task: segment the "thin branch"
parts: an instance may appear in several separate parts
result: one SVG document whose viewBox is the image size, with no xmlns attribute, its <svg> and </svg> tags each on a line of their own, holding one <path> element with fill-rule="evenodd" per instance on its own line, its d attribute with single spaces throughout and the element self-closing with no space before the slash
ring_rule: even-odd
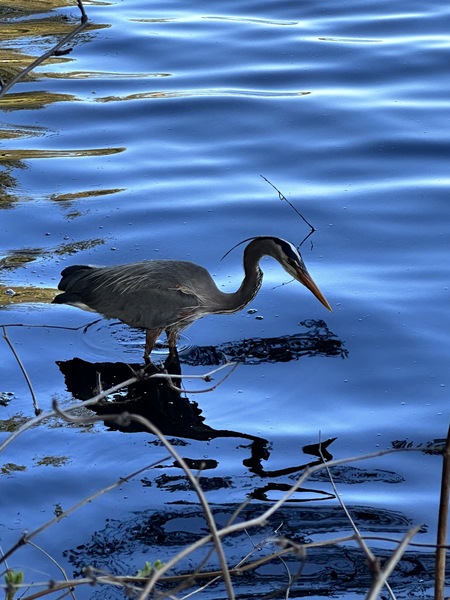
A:
<svg viewBox="0 0 450 600">
<path fill-rule="evenodd" d="M 106 390 L 87 400 L 73 405 L 65 409 L 66 413 L 83 407 L 87 407 L 98 402 L 98 401 L 119 390 L 138 381 L 138 377 L 133 377 Z M 45 420 L 55 416 L 55 410 L 44 413 L 42 411 L 40 415 L 26 422 L 9 436 L 0 446 L 0 453 L 19 436 L 25 431 L 35 426 Z"/>
<path fill-rule="evenodd" d="M 258 516 L 250 519 L 244 522 L 236 523 L 219 530 L 217 533 L 220 538 L 254 527 L 258 527 L 266 523 L 269 518 L 300 488 L 308 477 L 324 468 L 324 464 L 320 464 L 307 468 L 291 488 L 278 500 Z M 153 585 L 168 571 L 180 561 L 195 551 L 212 541 L 212 536 L 209 534 L 194 542 L 168 561 L 156 572 L 152 574 L 146 587 L 146 593 L 153 588 Z M 367 460 L 384 456 L 402 451 L 422 451 L 422 449 L 416 448 L 404 448 L 398 449 L 394 448 L 376 452 L 359 457 L 353 457 L 338 459 L 329 462 L 328 467 L 351 463 L 362 460 Z M 143 600 L 146 596 L 142 596 L 139 600 Z"/>
<path fill-rule="evenodd" d="M 437 537 L 436 565 L 435 570 L 435 600 L 444 600 L 445 575 L 446 559 L 446 552 L 444 548 L 447 538 L 449 503 L 450 481 L 450 425 L 449 427 L 443 457 L 441 485 L 438 520 Z"/>
<path fill-rule="evenodd" d="M 81 14 L 80 24 L 52 48 L 47 52 L 40 56 L 18 74 L 10 81 L 7 83 L 0 82 L 0 98 L 2 98 L 15 84 L 21 80 L 30 72 L 45 61 L 48 58 L 52 56 L 57 56 L 68 52 L 59 50 L 75 37 L 79 33 L 88 26 L 88 19 L 81 0 L 77 0 L 77 4 Z"/>
<path fill-rule="evenodd" d="M 100 393 L 85 401 L 79 402 L 71 406 L 65 408 L 64 412 L 66 414 L 84 407 L 88 407 L 94 404 L 112 394 L 130 385 L 139 381 L 142 377 L 142 373 L 146 373 L 144 368 L 134 376 Z M 0 453 L 10 444 L 25 431 L 37 425 L 45 420 L 55 416 L 55 410 L 51 410 L 46 413 L 42 412 L 36 417 L 26 422 L 0 444 Z M 228 363 L 203 375 L 184 376 L 188 378 L 200 378 L 206 381 L 215 373 L 221 369 L 234 364 L 231 373 L 239 363 Z M 150 378 L 157 377 L 162 375 L 167 379 L 173 375 L 156 373 L 148 376 Z M 217 383 L 210 389 L 214 389 L 229 376 L 229 374 Z"/>
<path fill-rule="evenodd" d="M 383 570 L 378 572 L 375 580 L 365 599 L 366 600 L 377 600 L 377 599 L 382 588 L 387 585 L 387 580 L 390 575 L 400 560 L 410 541 L 420 530 L 422 526 L 418 526 L 409 530 L 388 561 Z"/>
<path fill-rule="evenodd" d="M 30 533 L 24 533 L 16 543 L 16 544 L 0 557 L 0 563 L 4 562 L 20 547 L 28 543 L 32 539 L 54 524 L 60 521 L 64 518 L 83 506 L 91 502 L 98 497 L 128 482 L 136 476 L 160 463 L 161 459 L 158 461 L 145 466 L 132 473 L 120 478 L 113 483 L 97 491 L 73 505 L 58 515 L 46 522 Z M 167 458 L 161 460 L 167 460 Z"/>
<path fill-rule="evenodd" d="M 88 18 L 81 0 L 77 0 L 77 4 L 80 10 L 81 14 L 81 23 L 86 23 L 88 20 Z"/>
<path fill-rule="evenodd" d="M 323 462 L 332 486 L 335 495 L 349 522 L 354 532 L 356 541 L 366 556 L 372 576 L 372 586 L 374 582 L 379 580 L 380 570 L 379 562 L 368 546 L 365 542 L 339 493 L 336 486 L 329 467 L 322 452 L 321 443 L 319 443 L 319 453 Z M 391 597 L 395 600 L 395 597 L 386 580 L 385 584 Z"/>
<path fill-rule="evenodd" d="M 211 539 L 214 543 L 221 567 L 223 577 L 229 600 L 235 600 L 234 592 L 230 574 L 227 562 L 217 527 L 208 502 L 204 493 L 195 477 L 184 460 L 158 428 L 152 424 L 149 420 L 139 415 L 130 415 L 130 417 L 145 426 L 156 435 L 166 448 L 178 462 L 178 463 L 185 472 L 199 499 L 204 512 L 205 517 L 211 532 Z M 152 588 L 152 579 L 151 577 L 138 599 L 145 600 L 149 592 Z"/>
<path fill-rule="evenodd" d="M 343 501 L 337 489 L 329 467 L 322 452 L 321 445 L 320 442 L 318 447 L 320 456 L 323 462 L 324 468 L 326 471 L 335 495 L 349 522 L 355 534 L 355 538 L 358 542 L 361 548 L 366 555 L 373 572 L 377 567 L 377 559 L 364 541 L 355 523 Z"/>
<path fill-rule="evenodd" d="M 109 584 L 127 588 L 129 577 L 117 578 L 111 575 L 107 576 L 91 576 L 60 582 L 48 581 L 50 582 L 39 582 L 27 584 L 20 584 L 16 586 L 18 589 L 27 587 L 28 588 L 45 587 L 47 588 L 26 596 L 21 596 L 21 600 L 35 600 L 56 592 L 74 588 L 84 585 Z M 67 595 L 68 591 L 64 595 L 59 598 L 61 598 Z"/>
<path fill-rule="evenodd" d="M 233 371 L 239 363 L 227 362 L 213 370 L 203 375 L 190 375 L 163 373 L 155 373 L 150 376 L 154 378 L 173 379 L 199 379 L 208 382 L 212 380 L 212 375 L 228 367 L 233 366 Z M 185 391 L 180 389 L 179 391 Z"/>
<path fill-rule="evenodd" d="M 22 599 L 25 600 L 34 600 L 48 594 L 50 590 L 54 592 L 68 588 L 88 584 L 102 584 L 125 585 L 130 583 L 143 584 L 147 579 L 143 577 L 131 576 L 119 576 L 106 574 L 102 571 L 89 567 L 89 576 L 82 579 L 70 580 L 66 582 L 38 582 L 18 584 L 17 588 L 40 588 L 45 586 L 49 588 Z M 306 549 L 334 546 L 348 542 L 355 541 L 355 534 L 347 536 L 303 544 L 299 544 L 285 538 L 279 538 L 274 541 L 283 549 L 246 564 L 230 568 L 230 575 L 239 576 L 247 572 L 252 571 L 276 559 L 291 553 L 304 558 Z M 192 573 L 187 575 L 183 574 L 160 577 L 160 583 L 187 583 L 192 580 Z M 201 580 L 221 577 L 221 571 L 216 570 L 205 572 L 196 572 L 195 579 Z M 364 539 L 400 544 L 401 540 L 376 536 L 364 536 Z M 435 544 L 424 544 L 411 542 L 408 546 L 434 548 Z"/>
<path fill-rule="evenodd" d="M 122 413 L 119 418 L 124 419 L 128 419 L 139 423 L 145 427 L 158 438 L 184 471 L 199 499 L 208 525 L 211 533 L 209 539 L 214 542 L 214 546 L 218 555 L 224 581 L 227 591 L 229 600 L 234 600 L 234 593 L 228 566 L 217 527 L 208 502 L 205 495 L 196 478 L 184 460 L 174 447 L 157 427 L 147 419 L 138 414 L 128 413 Z M 58 408 L 56 402 L 54 402 L 54 409 L 60 417 L 69 422 L 77 422 L 79 418 L 70 416 L 64 411 Z M 151 576 L 138 599 L 144 600 L 153 587 L 154 582 Z M 104 420 L 109 420 L 113 421 L 117 419 L 118 415 L 101 415 L 101 417 L 92 417 Z M 165 567 L 161 567 L 156 573 L 157 573 Z M 10 554 L 10 552 L 6 554 L 6 559 Z M 49 521 L 45 528 L 51 523 Z M 33 536 L 37 533 L 33 531 Z M 42 528 L 36 531 L 40 532 Z"/>
<path fill-rule="evenodd" d="M 33 402 L 34 410 L 36 417 L 42 413 L 42 409 L 39 408 L 37 400 L 31 381 L 23 364 L 15 349 L 8 336 L 5 326 L 2 326 L 3 335 L 2 335 L 12 352 L 20 368 L 28 386 Z"/>
<path fill-rule="evenodd" d="M 304 222 L 310 227 L 311 231 L 303 240 L 299 246 L 300 248 L 303 244 L 316 230 L 312 224 L 307 220 L 289 200 L 283 195 L 281 191 L 264 176 L 260 175 L 278 194 L 280 200 L 286 202 Z"/>
<path fill-rule="evenodd" d="M 17 327 L 36 328 L 43 329 L 41 328 L 48 329 L 61 329 L 71 331 L 77 331 L 85 327 L 85 325 L 76 326 L 76 327 L 56 325 L 52 325 L 43 323 L 44 324 L 38 324 L 26 323 L 20 322 L 22 323 L 1 323 L 0 326 L 3 327 L 5 326 L 9 328 L 12 327 Z"/>
<path fill-rule="evenodd" d="M 282 193 L 277 187 L 268 180 L 265 176 L 261 175 L 261 176 L 271 187 L 275 189 L 278 194 L 279 198 L 281 201 L 285 201 L 296 213 L 310 228 L 312 234 L 315 230 L 316 231 L 314 227 L 297 209 Z"/>
<path fill-rule="evenodd" d="M 35 548 L 45 555 L 61 572 L 65 581 L 68 582 L 69 580 L 67 576 L 66 572 L 62 566 L 48 553 L 42 548 L 33 542 L 29 541 L 27 543 L 31 546 Z M 68 591 L 74 600 L 76 600 L 75 596 L 72 588 L 71 590 L 70 586 Z"/>
<path fill-rule="evenodd" d="M 215 390 L 218 387 L 227 379 L 228 379 L 235 370 L 239 365 L 239 362 L 234 363 L 228 362 L 216 369 L 204 375 L 193 376 L 185 375 L 156 374 L 154 376 L 155 378 L 162 377 L 166 377 L 170 379 L 174 378 L 178 378 L 189 379 L 196 378 L 204 380 L 206 382 L 211 380 L 211 374 L 215 373 L 227 367 L 232 367 L 218 382 L 211 386 L 203 390 L 189 390 L 176 386 L 172 384 L 170 385 L 174 390 L 188 394 L 195 394 L 208 393 Z"/>
</svg>

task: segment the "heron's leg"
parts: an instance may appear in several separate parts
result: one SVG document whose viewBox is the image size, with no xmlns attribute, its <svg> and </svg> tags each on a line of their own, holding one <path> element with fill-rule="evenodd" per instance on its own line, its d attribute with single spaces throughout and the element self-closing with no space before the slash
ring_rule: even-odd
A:
<svg viewBox="0 0 450 600">
<path fill-rule="evenodd" d="M 150 354 L 153 349 L 158 338 L 162 331 L 162 329 L 156 329 L 152 330 L 148 329 L 146 331 L 146 341 L 144 355 L 144 359 L 146 363 L 150 362 Z"/>
<path fill-rule="evenodd" d="M 169 348 L 169 355 L 165 362 L 165 367 L 168 372 L 177 375 L 181 375 L 181 370 L 177 348 L 176 343 L 177 345 L 178 331 L 176 328 L 170 327 L 165 330 L 167 336 Z M 179 387 L 180 381 L 175 380 L 173 383 Z"/>
</svg>

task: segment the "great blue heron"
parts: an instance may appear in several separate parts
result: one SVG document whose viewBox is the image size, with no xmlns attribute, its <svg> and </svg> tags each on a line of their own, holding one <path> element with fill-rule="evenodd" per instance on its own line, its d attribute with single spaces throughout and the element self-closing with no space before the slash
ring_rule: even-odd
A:
<svg viewBox="0 0 450 600">
<path fill-rule="evenodd" d="M 179 332 L 196 320 L 208 314 L 233 313 L 243 308 L 255 297 L 261 286 L 263 274 L 259 266 L 260 259 L 267 255 L 278 261 L 288 274 L 308 288 L 329 311 L 333 310 L 309 274 L 300 254 L 292 244 L 280 238 L 269 236 L 253 237 L 244 250 L 243 261 L 245 276 L 238 290 L 232 293 L 221 292 L 206 269 L 194 263 L 176 260 L 150 260 L 117 266 L 101 267 L 78 265 L 70 266 L 63 270 L 58 288 L 64 292 L 53 298 L 53 303 L 71 305 L 87 310 L 100 313 L 109 318 L 116 318 L 133 327 L 143 328 L 147 331 L 144 357 L 147 361 L 159 335 L 165 330 L 167 336 L 170 356 L 177 356 L 176 344 Z"/>
</svg>

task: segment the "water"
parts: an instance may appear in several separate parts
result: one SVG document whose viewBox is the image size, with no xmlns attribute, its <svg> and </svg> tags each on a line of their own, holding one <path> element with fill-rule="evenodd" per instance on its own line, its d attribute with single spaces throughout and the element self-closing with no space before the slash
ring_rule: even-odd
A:
<svg viewBox="0 0 450 600">
<path fill-rule="evenodd" d="M 449 6 L 441 1 L 400 6 L 385 2 L 335 4 L 324 0 L 306 7 L 292 2 L 190 4 L 131 2 L 86 4 L 91 26 L 72 41 L 73 53 L 48 60 L 2 98 L 1 284 L 18 292 L 1 312 L 1 322 L 27 371 L 41 408 L 49 411 L 54 398 L 67 407 L 73 393 L 63 375 L 69 369 L 75 383 L 102 363 L 140 363 L 143 334 L 70 307 L 48 305 L 62 268 L 75 263 L 112 264 L 148 258 L 178 258 L 205 265 L 224 292 L 236 289 L 241 277 L 241 249 L 221 258 L 238 241 L 260 234 L 278 235 L 298 245 L 310 229 L 260 176 L 268 178 L 317 230 L 301 247 L 305 262 L 333 308 L 331 315 L 308 292 L 292 282 L 272 260 L 263 260 L 264 286 L 248 312 L 203 318 L 183 334 L 182 372 L 199 375 L 212 368 L 219 348 L 238 353 L 251 348 L 259 358 L 242 365 L 213 392 L 187 395 L 201 410 L 203 439 L 194 439 L 171 421 L 169 433 L 183 440 L 182 456 L 210 461 L 208 497 L 222 526 L 238 504 L 253 494 L 249 515 L 271 503 L 296 476 L 284 470 L 314 461 L 301 447 L 336 436 L 328 451 L 337 459 L 404 445 L 424 447 L 446 435 L 448 425 L 449 233 L 446 225 L 449 151 L 447 54 Z M 149 433 L 111 431 L 102 424 L 70 426 L 50 421 L 23 434 L 3 452 L 2 548 L 6 551 L 26 528 L 30 532 L 52 516 L 57 504 L 66 509 L 90 493 L 166 455 Z M 204 526 L 195 495 L 184 485 L 180 470 L 169 462 L 77 511 L 35 539 L 73 575 L 86 563 L 120 574 L 137 572 L 146 560 L 167 559 Z M 407 453 L 356 463 L 339 474 L 337 486 L 362 529 L 399 539 L 412 524 L 425 524 L 416 541 L 434 543 L 442 459 L 422 453 Z M 29 13 L 28 4 L 13 11 L 0 5 L 4 18 L 3 79 L 8 80 L 18 63 L 47 51 L 80 18 L 75 7 L 55 4 L 54 11 Z M 316 540 L 348 533 L 349 527 L 335 500 L 317 499 L 316 492 L 331 492 L 330 484 L 319 479 L 307 482 L 306 503 L 292 505 L 265 530 L 254 532 L 254 544 L 284 521 L 283 535 L 294 537 L 299 530 Z M 34 412 L 26 383 L 10 348 L 2 342 L 2 392 L 10 392 L 1 408 L 3 437 Z M 432 551 L 415 548 L 410 555 L 419 569 L 398 571 L 393 585 L 399 596 L 431 593 Z M 342 582 L 348 565 L 330 552 L 313 558 L 291 592 L 291 598 L 318 587 L 331 560 Z M 60 578 L 46 557 L 27 547 L 10 559 L 11 567 L 25 569 L 27 582 Z M 249 598 L 286 585 L 286 570 L 278 564 L 237 585 L 238 597 Z M 321 588 L 346 597 L 366 592 L 368 582 L 362 556 L 355 552 L 352 559 L 358 565 L 352 586 L 328 581 Z M 244 538 L 229 548 L 231 562 L 237 562 L 250 547 Z M 111 590 L 78 591 L 80 597 L 111 597 Z M 101 550 L 119 538 L 130 543 L 104 555 Z M 184 402 L 177 408 L 198 423 L 191 404 Z M 300 341 L 307 349 L 274 359 Z M 203 592 L 205 598 L 225 597 L 222 587 Z M 315 529 L 307 510 L 326 523 L 324 530 Z M 372 545 L 381 557 L 391 546 L 377 541 Z M 185 384 L 190 391 L 207 386 L 193 378 Z M 145 525 L 149 518 L 158 523 L 159 538 Z M 309 336 L 333 348 L 318 352 Z M 172 503 L 192 502 L 189 515 Z M 35 564 L 43 576 L 27 571 L 26 564 Z"/>
</svg>

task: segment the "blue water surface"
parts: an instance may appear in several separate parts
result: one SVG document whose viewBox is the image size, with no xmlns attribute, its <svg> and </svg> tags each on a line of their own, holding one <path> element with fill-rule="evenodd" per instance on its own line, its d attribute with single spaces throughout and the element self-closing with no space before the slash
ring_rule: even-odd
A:
<svg viewBox="0 0 450 600">
<path fill-rule="evenodd" d="M 182 343 L 187 350 L 305 333 L 304 320 L 323 324 L 345 351 L 339 356 L 314 354 L 291 360 L 244 363 L 213 392 L 186 395 L 197 403 L 209 427 L 264 438 L 271 449 L 263 468 L 274 471 L 309 462 L 301 447 L 336 436 L 329 450 L 336 459 L 397 447 L 424 447 L 447 436 L 449 373 L 449 151 L 448 3 L 336 2 L 199 2 L 92 2 L 85 6 L 91 25 L 71 41 L 72 52 L 46 61 L 0 99 L 2 150 L 0 239 L 2 259 L 1 284 L 16 291 L 23 287 L 56 288 L 61 269 L 71 264 L 115 264 L 145 259 L 170 258 L 194 261 L 208 268 L 221 290 L 234 292 L 242 278 L 241 246 L 221 261 L 221 257 L 239 241 L 257 235 L 276 235 L 299 245 L 311 230 L 263 177 L 269 180 L 317 230 L 300 248 L 307 266 L 333 308 L 332 314 L 296 283 L 271 259 L 263 259 L 264 286 L 247 311 L 203 318 L 186 331 Z M 52 517 L 56 504 L 64 509 L 101 487 L 167 455 L 148 433 L 111 432 L 101 423 L 72 427 L 51 421 L 23 434 L 3 452 L 2 548 L 9 549 L 24 529 L 31 531 Z M 37 300 L 2 306 L 1 322 L 27 371 L 41 408 L 50 411 L 53 398 L 67 406 L 72 398 L 58 364 L 76 357 L 92 363 L 141 361 L 143 335 L 104 320 L 84 330 L 97 316 Z M 169 561 L 172 551 L 156 543 L 147 551 L 138 546 L 101 560 L 91 539 L 108 534 L 112 522 L 137 524 L 145 510 L 164 515 L 173 502 L 198 503 L 193 491 L 158 484 L 160 473 L 181 475 L 169 465 L 121 487 L 40 535 L 37 541 L 72 574 L 89 561 L 113 573 L 136 573 L 154 551 Z M 356 468 L 393 473 L 366 482 L 347 470 L 338 487 L 350 507 L 401 513 L 401 523 L 389 536 L 399 540 L 411 524 L 424 524 L 417 542 L 435 542 L 441 466 L 440 457 L 412 451 L 354 464 Z M 23 65 L 51 48 L 80 19 L 76 6 L 62 3 L 49 12 L 6 11 L 2 78 L 7 82 L 17 68 L 11 56 L 28 55 Z M 214 460 L 218 465 L 205 475 L 233 481 L 230 488 L 209 491 L 209 500 L 227 514 L 223 504 L 239 504 L 272 478 L 247 469 L 248 438 L 218 437 L 209 441 L 184 440 L 183 456 Z M 7 342 L 2 343 L 2 391 L 13 394 L 1 408 L 3 442 L 18 423 L 34 415 L 28 387 Z M 26 547 L 16 565 L 36 564 L 46 575 L 26 574 L 29 581 L 59 578 L 45 557 Z M 395 590 L 399 596 L 419 596 L 433 585 L 410 577 Z M 212 366 L 184 363 L 183 372 L 198 376 Z M 300 597 L 309 583 L 300 579 L 290 597 Z M 348 598 L 366 591 L 349 587 L 335 592 Z M 226 598 L 223 588 L 204 592 L 203 598 Z M 285 572 L 280 565 L 273 585 L 286 586 Z M 329 483 L 311 480 L 309 488 L 330 490 Z M 315 499 L 306 504 L 319 514 L 325 502 Z M 192 378 L 185 386 L 193 391 L 206 385 Z M 329 536 L 349 531 L 344 519 Z M 269 503 L 282 492 L 272 490 L 260 504 Z M 242 583 L 240 598 L 255 597 Z M 80 589 L 78 598 L 98 597 Z M 76 556 L 77 545 L 86 548 L 86 555 Z"/>
</svg>

